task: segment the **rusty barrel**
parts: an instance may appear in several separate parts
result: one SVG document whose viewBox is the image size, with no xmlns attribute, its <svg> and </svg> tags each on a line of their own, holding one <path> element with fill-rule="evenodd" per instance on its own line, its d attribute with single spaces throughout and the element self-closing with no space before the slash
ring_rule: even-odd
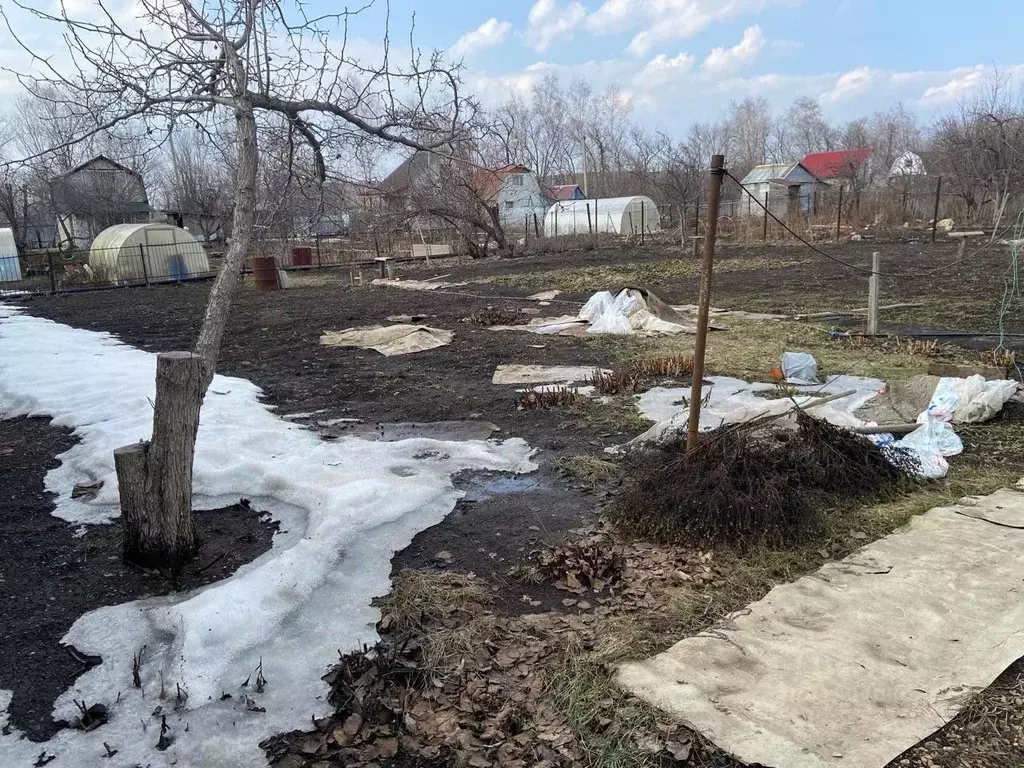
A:
<svg viewBox="0 0 1024 768">
<path fill-rule="evenodd" d="M 292 259 L 292 265 L 296 267 L 307 267 L 312 266 L 312 259 L 313 251 L 312 247 L 306 246 L 296 246 L 291 249 Z"/>
<path fill-rule="evenodd" d="M 261 257 L 252 257 L 250 260 L 251 268 L 253 273 L 256 291 L 271 291 L 278 290 L 280 286 L 279 284 L 278 271 L 275 257 L 270 256 L 265 256 Z"/>
</svg>

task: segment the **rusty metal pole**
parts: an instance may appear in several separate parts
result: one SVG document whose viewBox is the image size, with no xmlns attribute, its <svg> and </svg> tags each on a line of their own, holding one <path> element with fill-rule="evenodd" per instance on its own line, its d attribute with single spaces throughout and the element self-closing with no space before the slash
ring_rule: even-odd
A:
<svg viewBox="0 0 1024 768">
<path fill-rule="evenodd" d="M 941 175 L 937 177 L 937 183 L 934 207 L 933 216 L 933 225 L 931 235 L 931 242 L 934 243 L 936 239 L 936 235 L 938 220 L 942 179 Z"/>
<path fill-rule="evenodd" d="M 762 241 L 767 242 L 769 207 L 769 193 L 766 191 L 764 202 L 763 225 L 763 232 Z"/>
<path fill-rule="evenodd" d="M 840 234 L 842 210 L 843 190 L 842 184 L 839 185 L 839 191 L 837 216 L 835 242 L 839 242 L 840 238 Z"/>
<path fill-rule="evenodd" d="M 719 206 L 720 191 L 725 170 L 723 155 L 713 155 L 711 162 L 706 219 L 704 249 L 701 270 L 701 284 L 698 305 L 698 313 L 689 408 L 687 452 L 694 450 L 698 441 L 703 378 L 711 294 L 712 272 Z"/>
</svg>

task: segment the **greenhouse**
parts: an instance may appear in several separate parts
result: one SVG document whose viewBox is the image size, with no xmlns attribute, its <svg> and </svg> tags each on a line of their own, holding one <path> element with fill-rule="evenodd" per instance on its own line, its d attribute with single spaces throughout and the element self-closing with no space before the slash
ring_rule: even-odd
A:
<svg viewBox="0 0 1024 768">
<path fill-rule="evenodd" d="M 160 282 L 177 281 L 209 275 L 211 271 L 207 255 L 201 244 L 186 230 L 166 224 L 119 224 L 103 230 L 94 240 L 89 253 L 89 267 L 107 280 L 128 282 Z"/>
<path fill-rule="evenodd" d="M 630 196 L 617 198 L 568 200 L 556 202 L 548 209 L 544 221 L 544 231 L 546 236 L 574 235 L 596 233 L 608 233 L 622 235 L 637 235 L 642 232 L 651 233 L 660 231 L 660 217 L 656 204 L 647 196 Z"/>
<path fill-rule="evenodd" d="M 0 282 L 8 282 L 17 281 L 22 279 L 17 248 L 11 228 L 0 228 Z"/>
</svg>

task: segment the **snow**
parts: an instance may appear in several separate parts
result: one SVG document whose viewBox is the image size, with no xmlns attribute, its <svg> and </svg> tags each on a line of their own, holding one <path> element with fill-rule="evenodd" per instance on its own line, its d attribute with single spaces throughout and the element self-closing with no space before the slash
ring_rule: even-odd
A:
<svg viewBox="0 0 1024 768">
<path fill-rule="evenodd" d="M 74 698 L 111 707 L 111 722 L 88 734 L 65 729 L 43 746 L 0 732 L 0 766 L 32 765 L 42 749 L 57 756 L 51 768 L 99 764 L 106 741 L 118 754 L 101 762 L 107 768 L 136 765 L 234 767 L 265 764 L 258 742 L 274 733 L 306 726 L 311 716 L 329 712 L 322 676 L 339 651 L 375 641 L 373 597 L 388 593 L 391 554 L 407 545 L 416 533 L 442 520 L 462 494 L 453 487 L 450 475 L 467 468 L 532 472 L 531 451 L 523 440 L 451 442 L 423 439 L 384 443 L 345 438 L 329 442 L 271 413 L 259 400 L 261 391 L 249 381 L 217 375 L 203 407 L 194 467 L 195 504 L 199 509 L 224 506 L 244 496 L 282 522 L 271 550 L 227 579 L 196 591 L 97 609 L 79 618 L 63 640 L 84 653 L 101 655 L 105 661 L 82 676 L 55 703 L 54 718 L 75 718 Z M 156 356 L 123 344 L 110 334 L 74 329 L 0 306 L 0 416 L 49 415 L 57 425 L 72 427 L 81 442 L 60 456 L 61 465 L 46 475 L 46 488 L 57 495 L 55 515 L 78 525 L 111 522 L 118 514 L 112 449 L 150 436 Z M 166 752 L 155 751 L 160 721 L 151 714 L 162 705 L 175 740 Z M 71 500 L 73 483 L 98 480 L 105 483 L 94 500 Z M 239 688 L 261 661 L 269 685 L 263 693 Z M 145 646 L 141 691 L 131 687 L 131 657 Z M 179 684 L 189 695 L 180 711 L 174 711 L 174 692 Z M 253 697 L 266 713 L 246 711 L 242 693 Z M 0 725 L 10 696 L 0 690 Z M 158 699 L 161 678 L 171 697 Z"/>
</svg>

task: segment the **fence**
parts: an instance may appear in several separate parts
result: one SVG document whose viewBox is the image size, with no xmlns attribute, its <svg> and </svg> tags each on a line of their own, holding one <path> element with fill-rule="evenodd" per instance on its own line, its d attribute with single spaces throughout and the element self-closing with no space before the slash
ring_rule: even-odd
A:
<svg viewBox="0 0 1024 768">
<path fill-rule="evenodd" d="M 20 256 L 10 256 L 0 261 L 0 295 L 68 292 L 118 287 L 141 286 L 206 279 L 215 275 L 219 268 L 217 256 L 196 248 L 183 247 L 183 243 L 134 245 L 86 250 L 54 250 L 32 251 Z"/>
</svg>

